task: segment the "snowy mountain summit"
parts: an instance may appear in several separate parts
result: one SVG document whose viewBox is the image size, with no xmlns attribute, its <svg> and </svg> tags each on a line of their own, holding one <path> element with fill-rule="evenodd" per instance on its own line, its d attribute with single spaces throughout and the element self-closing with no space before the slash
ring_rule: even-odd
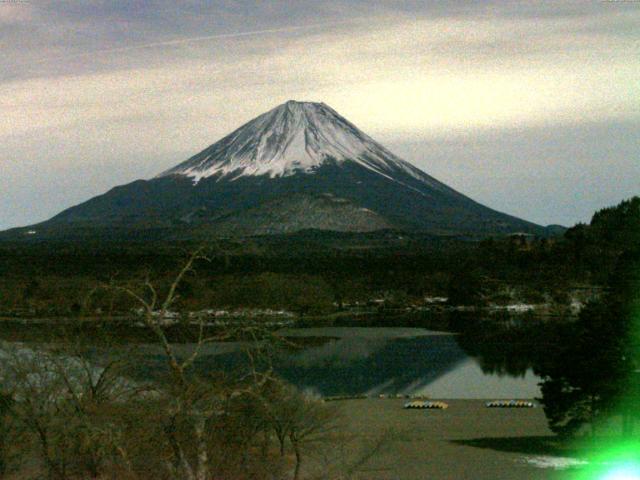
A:
<svg viewBox="0 0 640 480">
<path fill-rule="evenodd" d="M 388 177 L 399 168 L 417 178 L 423 177 L 423 173 L 394 155 L 324 103 L 300 102 L 291 100 L 255 118 L 211 146 L 182 163 L 158 176 L 181 175 L 192 177 L 197 184 L 203 178 L 214 177 L 232 180 L 245 176 L 267 175 L 271 178 L 291 175 L 298 172 L 310 173 L 327 162 L 338 164 L 348 161 L 356 163 L 372 171 Z"/>
</svg>

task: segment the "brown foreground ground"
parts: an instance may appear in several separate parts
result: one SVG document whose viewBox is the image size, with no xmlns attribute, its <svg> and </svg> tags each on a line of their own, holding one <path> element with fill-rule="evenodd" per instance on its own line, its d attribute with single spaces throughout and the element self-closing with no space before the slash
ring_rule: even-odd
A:
<svg viewBox="0 0 640 480">
<path fill-rule="evenodd" d="M 402 408 L 406 400 L 392 399 L 339 400 L 345 429 L 363 444 L 369 443 L 369 450 L 350 454 L 367 456 L 352 478 L 365 479 L 473 479 L 477 480 L 522 479 L 560 479 L 569 477 L 569 472 L 550 468 L 541 468 L 533 463 L 549 463 L 562 460 L 562 455 L 552 447 L 555 442 L 546 422 L 542 408 L 524 409 L 488 409 L 482 400 L 448 400 L 449 408 L 445 410 L 406 410 Z"/>
</svg>

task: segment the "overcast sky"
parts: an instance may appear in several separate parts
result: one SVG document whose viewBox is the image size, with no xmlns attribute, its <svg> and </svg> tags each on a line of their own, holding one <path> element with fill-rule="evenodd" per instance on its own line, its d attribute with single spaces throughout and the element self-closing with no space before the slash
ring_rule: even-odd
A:
<svg viewBox="0 0 640 480">
<path fill-rule="evenodd" d="M 186 159 L 260 113 L 290 99 L 325 102 L 397 154 L 456 189 L 489 206 L 541 224 L 587 222 L 593 211 L 640 193 L 640 0 L 580 1 L 388 1 L 384 2 L 303 0 L 280 2 L 232 1 L 0 0 L 0 229 L 38 222 L 122 183 L 150 177 Z"/>
</svg>

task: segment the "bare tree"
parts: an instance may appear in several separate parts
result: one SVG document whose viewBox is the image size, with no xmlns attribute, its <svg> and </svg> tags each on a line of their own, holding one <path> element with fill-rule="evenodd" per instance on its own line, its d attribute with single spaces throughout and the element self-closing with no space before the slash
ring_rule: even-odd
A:
<svg viewBox="0 0 640 480">
<path fill-rule="evenodd" d="M 111 406 L 117 403 L 126 403 L 139 391 L 123 380 L 117 362 L 112 362 L 103 368 L 92 366 L 86 358 L 41 349 L 36 351 L 25 347 L 3 346 L 3 357 L 2 381 L 12 400 L 11 412 L 14 417 L 34 439 L 49 478 L 63 479 L 74 473 L 96 478 L 108 466 L 120 461 L 126 465 L 126 455 L 120 440 L 122 431 L 111 415 Z"/>
<path fill-rule="evenodd" d="M 28 349 L 14 349 L 4 348 L 4 356 L 3 383 L 15 402 L 13 412 L 23 425 L 34 435 L 42 461 L 45 465 L 49 478 L 66 478 L 66 471 L 67 459 L 63 437 L 60 431 L 60 421 L 56 414 L 60 412 L 62 394 L 64 387 L 62 381 L 56 374 L 52 364 L 44 354 L 38 354 Z"/>
<path fill-rule="evenodd" d="M 247 465 L 252 442 L 261 434 L 263 438 L 262 453 L 267 452 L 270 432 L 274 432 L 279 443 L 281 456 L 285 456 L 285 441 L 289 441 L 296 459 L 294 478 L 299 479 L 304 446 L 312 443 L 330 430 L 331 410 L 301 395 L 292 387 L 285 387 L 273 377 L 270 361 L 269 331 L 258 326 L 242 324 L 209 334 L 205 318 L 189 319 L 177 318 L 170 313 L 178 298 L 179 285 L 186 276 L 193 273 L 196 262 L 210 260 L 199 248 L 189 258 L 170 284 L 165 295 L 161 296 L 148 277 L 139 289 L 126 286 L 112 286 L 134 299 L 143 309 L 143 324 L 153 333 L 162 349 L 169 373 L 169 383 L 165 392 L 170 405 L 164 430 L 172 459 L 167 466 L 173 477 L 182 480 L 206 480 L 216 470 L 210 450 L 211 429 L 218 425 L 238 430 L 237 446 L 242 456 L 241 464 Z M 243 350 L 249 362 L 248 372 L 240 377 L 216 383 L 199 375 L 194 367 L 207 343 L 224 341 L 231 338 L 244 338 L 250 346 Z M 186 327 L 197 329 L 197 337 L 191 350 L 181 354 L 167 333 L 167 328 L 181 322 Z M 251 406 L 243 405 L 247 400 Z"/>
<path fill-rule="evenodd" d="M 12 410 L 14 405 L 13 399 L 11 395 L 4 393 L 0 393 L 0 479 L 4 476 L 8 470 L 9 464 L 12 459 L 11 445 L 16 441 L 16 434 L 15 423 L 13 420 Z"/>
<path fill-rule="evenodd" d="M 290 402 L 291 408 L 290 412 L 291 420 L 289 427 L 288 436 L 295 455 L 295 467 L 293 476 L 294 480 L 299 480 L 303 458 L 303 453 L 305 448 L 328 440 L 328 436 L 335 430 L 336 424 L 337 414 L 335 410 L 322 402 L 312 399 L 306 398 L 301 393 L 293 396 Z"/>
<path fill-rule="evenodd" d="M 192 352 L 183 359 L 178 355 L 175 347 L 165 332 L 170 310 L 178 298 L 177 290 L 186 275 L 194 271 L 194 264 L 198 261 L 210 261 L 201 248 L 192 253 L 185 264 L 173 280 L 164 298 L 160 298 L 157 290 L 147 277 L 144 285 L 145 293 L 140 293 L 131 288 L 122 286 L 115 287 L 134 299 L 143 309 L 143 323 L 152 332 L 162 348 L 169 370 L 171 379 L 169 393 L 172 404 L 167 424 L 164 430 L 172 452 L 173 460 L 168 466 L 172 474 L 176 478 L 187 480 L 207 480 L 210 470 L 205 431 L 207 421 L 216 409 L 216 403 L 221 400 L 211 385 L 190 372 L 204 345 L 210 342 L 223 340 L 229 337 L 229 332 L 221 332 L 211 336 L 205 336 L 205 318 L 200 318 L 197 323 L 198 336 Z M 189 432 L 189 437 L 186 441 L 189 445 L 194 444 L 196 452 L 195 459 L 189 458 L 185 444 L 178 431 L 185 423 Z"/>
</svg>

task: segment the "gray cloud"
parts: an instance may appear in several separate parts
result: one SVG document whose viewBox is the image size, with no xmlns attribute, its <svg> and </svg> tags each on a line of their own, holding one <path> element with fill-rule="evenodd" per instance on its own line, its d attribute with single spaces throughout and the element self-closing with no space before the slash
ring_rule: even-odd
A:
<svg viewBox="0 0 640 480">
<path fill-rule="evenodd" d="M 38 221 L 115 185 L 155 174 L 211 143 L 241 123 L 289 98 L 324 100 L 364 129 L 433 175 L 488 205 L 541 223 L 585 221 L 592 210 L 638 192 L 638 150 L 633 133 L 640 119 L 636 79 L 640 64 L 636 26 L 640 20 L 640 7 L 625 2 L 368 2 L 359 0 L 331 2 L 259 2 L 237 1 L 201 2 L 126 2 L 104 1 L 0 2 L 0 33 L 4 50 L 0 63 L 0 166 L 0 229 Z"/>
<path fill-rule="evenodd" d="M 621 121 L 591 122 L 559 128 L 548 127 L 510 128 L 477 131 L 453 138 L 423 139 L 387 143 L 391 149 L 455 188 L 492 207 L 543 224 L 556 223 L 570 225 L 579 221 L 588 222 L 595 211 L 640 193 L 640 143 L 638 137 L 640 121 Z"/>
</svg>

